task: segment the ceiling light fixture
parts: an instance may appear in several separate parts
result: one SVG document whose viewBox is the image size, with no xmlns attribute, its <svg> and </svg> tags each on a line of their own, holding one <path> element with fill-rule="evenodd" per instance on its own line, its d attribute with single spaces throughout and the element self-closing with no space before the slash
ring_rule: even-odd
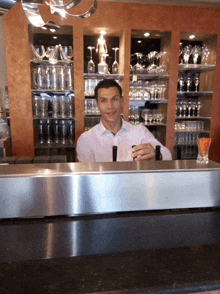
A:
<svg viewBox="0 0 220 294">
<path fill-rule="evenodd" d="M 147 32 L 143 35 L 146 37 L 150 36 L 150 33 Z"/>
<path fill-rule="evenodd" d="M 189 39 L 194 39 L 195 37 L 195 35 L 191 35 L 190 34 Z"/>
<path fill-rule="evenodd" d="M 51 21 L 45 23 L 40 13 L 38 5 L 43 5 L 47 4 L 46 5 L 50 6 L 50 10 L 51 14 L 53 14 L 62 18 L 67 18 L 67 16 L 71 16 L 75 18 L 82 19 L 88 18 L 92 16 L 95 12 L 97 8 L 97 0 L 94 0 L 93 4 L 92 5 L 88 11 L 82 14 L 76 15 L 69 13 L 68 10 L 73 8 L 77 6 L 82 0 L 66 0 L 69 2 L 65 3 L 64 4 L 64 0 L 51 0 L 45 1 L 45 4 L 43 0 L 21 0 L 21 2 L 23 9 L 31 24 L 36 27 L 47 28 L 47 26 Z M 59 26 L 54 23 L 54 24 L 60 28 L 60 26 Z"/>
<path fill-rule="evenodd" d="M 142 41 L 140 40 L 136 41 L 139 43 L 142 43 Z"/>
</svg>

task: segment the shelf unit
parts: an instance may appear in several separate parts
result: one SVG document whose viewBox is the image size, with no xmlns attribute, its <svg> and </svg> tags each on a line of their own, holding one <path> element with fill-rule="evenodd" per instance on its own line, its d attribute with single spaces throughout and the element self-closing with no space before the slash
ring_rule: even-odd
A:
<svg viewBox="0 0 220 294">
<path fill-rule="evenodd" d="M 177 93 L 177 86 L 179 66 L 179 44 L 180 40 L 189 38 L 189 32 L 193 32 L 202 41 L 206 42 L 208 46 L 213 48 L 213 56 L 209 63 L 211 67 L 211 71 L 201 72 L 201 84 L 205 87 L 199 90 L 199 96 L 208 107 L 204 106 L 201 110 L 201 117 L 211 117 L 211 121 L 206 119 L 212 140 L 210 151 L 210 159 L 218 161 L 220 157 L 220 149 L 218 133 L 220 126 L 219 117 L 220 101 L 218 93 L 220 92 L 220 84 L 214 81 L 220 80 L 220 46 L 216 46 L 220 31 L 220 11 L 213 9 L 191 7 L 131 4 L 118 2 L 100 2 L 96 13 L 90 18 L 84 20 L 69 18 L 62 20 L 60 33 L 65 34 L 65 28 L 71 25 L 74 51 L 74 80 L 75 108 L 75 135 L 77 140 L 84 130 L 85 125 L 84 114 L 84 75 L 85 71 L 84 56 L 84 36 L 94 36 L 99 34 L 101 29 L 107 30 L 107 36 L 117 36 L 119 40 L 119 55 L 120 73 L 125 77 L 120 82 L 123 88 L 124 98 L 124 119 L 128 121 L 129 111 L 129 105 L 134 102 L 129 100 L 130 70 L 131 40 L 136 32 L 169 32 L 172 38 L 167 41 L 167 50 L 169 57 L 169 63 L 166 96 L 167 103 L 158 104 L 165 107 L 167 115 L 166 122 L 166 127 L 162 126 L 166 146 L 172 151 L 174 146 L 175 130 L 175 117 L 176 97 L 183 94 Z M 4 25 L 7 68 L 7 76 L 9 91 L 10 111 L 12 142 L 15 156 L 34 155 L 34 130 L 31 93 L 30 62 L 31 58 L 28 22 L 20 5 L 15 5 L 4 17 Z M 45 10 L 44 17 L 50 20 L 51 12 Z M 188 32 L 186 38 L 184 36 L 183 32 Z M 212 88 L 204 85 L 213 84 Z M 185 70 L 180 65 L 180 69 L 187 71 L 190 67 Z M 211 72 L 215 72 L 214 79 Z M 194 93 L 189 94 L 197 98 Z M 111 19 L 114 14 L 114 23 Z M 141 101 L 137 101 L 138 106 Z M 143 105 L 147 102 L 142 101 Z M 186 93 L 185 97 L 190 95 Z"/>
<path fill-rule="evenodd" d="M 33 108 L 34 142 L 35 155 L 67 155 L 67 161 L 75 161 L 75 125 L 74 104 L 73 67 L 74 63 L 73 58 L 66 60 L 62 60 L 59 47 L 54 60 L 51 60 L 47 54 L 42 60 L 32 59 L 30 62 L 32 78 L 32 86 Z M 61 45 L 68 49 L 73 48 L 72 35 L 72 27 L 65 27 L 66 34 L 64 38 L 60 36 L 53 44 L 47 42 L 47 39 L 53 37 L 53 33 L 49 33 L 46 39 L 44 32 L 40 29 L 30 26 L 29 33 L 30 43 L 36 47 L 43 45 L 46 51 L 51 48 L 51 52 L 54 46 Z M 36 108 L 42 108 L 42 105 L 38 104 L 41 99 L 46 99 L 46 113 L 43 115 L 40 113 L 36 115 Z M 69 102 L 71 112 L 69 116 L 67 113 L 67 106 Z"/>
<path fill-rule="evenodd" d="M 182 88 L 181 91 L 177 91 L 177 99 L 176 116 L 175 118 L 176 122 L 191 121 L 198 123 L 203 120 L 203 128 L 195 131 L 191 131 L 183 130 L 183 132 L 176 131 L 175 136 L 175 141 L 177 145 L 180 144 L 184 154 L 184 148 L 187 148 L 190 144 L 197 145 L 196 139 L 191 139 L 196 133 L 196 138 L 202 136 L 206 137 L 210 135 L 211 131 L 211 120 L 212 122 L 211 114 L 213 95 L 213 88 L 216 66 L 217 35 L 207 34 L 196 34 L 196 41 L 197 43 L 188 41 L 190 33 L 182 33 L 181 38 L 181 46 L 186 46 L 191 45 L 192 47 L 196 45 L 200 48 L 206 45 L 209 51 L 208 60 L 206 60 L 199 55 L 200 59 L 197 59 L 198 63 L 205 63 L 203 64 L 178 64 L 179 75 L 178 86 Z M 198 85 L 193 87 L 193 76 L 197 75 Z M 196 158 L 198 154 L 194 153 L 190 158 Z M 185 87 L 183 87 L 184 74 L 185 76 Z M 182 133 L 186 134 L 183 140 L 182 138 Z M 192 104 L 194 104 L 194 111 L 192 108 Z M 186 155 L 182 158 L 188 158 Z M 175 159 L 177 154 L 174 154 Z M 189 81 L 187 86 L 187 80 Z M 198 103 L 199 100 L 200 106 Z"/>
</svg>

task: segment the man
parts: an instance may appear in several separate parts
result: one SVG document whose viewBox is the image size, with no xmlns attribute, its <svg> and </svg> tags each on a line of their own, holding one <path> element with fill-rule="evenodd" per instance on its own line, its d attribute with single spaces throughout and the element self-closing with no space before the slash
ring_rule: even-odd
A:
<svg viewBox="0 0 220 294">
<path fill-rule="evenodd" d="M 148 129 L 142 125 L 133 125 L 125 121 L 121 117 L 121 113 L 123 106 L 122 90 L 119 84 L 113 80 L 101 80 L 95 89 L 95 97 L 97 101 L 97 105 L 101 114 L 101 119 L 100 123 L 80 136 L 77 143 L 77 156 L 79 161 L 91 161 L 102 162 L 113 161 L 112 150 L 113 146 L 117 146 L 117 161 L 131 161 L 135 158 L 135 161 L 140 161 L 155 160 L 155 146 L 160 144 L 162 157 L 163 160 L 170 160 L 172 159 L 170 151 L 157 141 Z"/>
</svg>

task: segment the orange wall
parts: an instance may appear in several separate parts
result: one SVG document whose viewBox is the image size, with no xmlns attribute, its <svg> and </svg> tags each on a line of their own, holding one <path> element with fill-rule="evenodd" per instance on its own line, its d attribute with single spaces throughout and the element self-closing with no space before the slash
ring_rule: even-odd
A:
<svg viewBox="0 0 220 294">
<path fill-rule="evenodd" d="M 43 16 L 46 21 L 52 19 L 57 23 L 61 25 L 72 25 L 74 38 L 74 74 L 75 94 L 76 116 L 76 139 L 84 131 L 84 99 L 83 68 L 83 30 L 86 26 L 90 29 L 97 28 L 109 29 L 116 32 L 123 32 L 124 41 L 122 40 L 124 56 L 123 66 L 125 75 L 123 83 L 126 88 L 124 89 L 125 99 L 125 118 L 128 117 L 129 98 L 128 96 L 130 53 L 130 41 L 132 29 L 149 30 L 158 30 L 169 31 L 172 33 L 171 44 L 171 62 L 169 86 L 169 98 L 167 114 L 167 134 L 166 145 L 171 151 L 173 146 L 174 136 L 175 109 L 178 71 L 178 59 L 180 34 L 183 32 L 190 32 L 220 34 L 220 14 L 219 10 L 204 8 L 198 8 L 174 6 L 149 5 L 106 2 L 99 2 L 97 11 L 90 19 L 80 20 L 69 17 L 65 20 L 50 15 L 49 7 L 42 7 L 41 11 Z M 19 2 L 4 16 L 6 52 L 9 91 L 12 140 L 14 148 L 14 155 L 18 156 L 29 155 L 34 155 L 32 106 L 31 93 L 30 66 L 29 62 L 30 58 L 30 53 L 27 28 L 28 21 Z M 218 45 L 217 56 L 217 63 L 213 101 L 211 130 L 211 134 L 213 141 L 210 151 L 210 159 L 218 161 L 220 157 L 220 99 L 218 95 L 220 90 L 220 47 Z M 84 7 L 79 7 L 78 11 L 85 11 Z M 90 1 L 85 4 L 89 6 Z M 78 13 L 75 8 L 74 13 Z"/>
</svg>

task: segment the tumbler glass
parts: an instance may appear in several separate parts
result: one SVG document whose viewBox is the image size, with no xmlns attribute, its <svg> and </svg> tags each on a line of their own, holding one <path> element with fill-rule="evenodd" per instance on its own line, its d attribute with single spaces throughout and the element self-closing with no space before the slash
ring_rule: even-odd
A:
<svg viewBox="0 0 220 294">
<path fill-rule="evenodd" d="M 68 94 L 66 98 L 67 98 L 67 117 L 69 118 L 73 118 L 74 114 L 74 95 L 72 94 Z"/>
<path fill-rule="evenodd" d="M 56 118 L 59 117 L 59 96 L 57 95 L 53 95 L 52 98 L 52 117 Z"/>
<path fill-rule="evenodd" d="M 39 117 L 41 114 L 41 106 L 40 102 L 41 98 L 40 96 L 34 95 L 33 98 L 33 103 L 34 115 L 35 117 Z"/>
<path fill-rule="evenodd" d="M 66 96 L 62 95 L 60 97 L 60 114 L 61 118 L 66 118 L 67 102 Z"/>
<path fill-rule="evenodd" d="M 48 113 L 48 96 L 43 94 L 41 94 L 40 105 L 41 103 L 41 115 L 42 117 L 46 117 Z"/>
<path fill-rule="evenodd" d="M 197 163 L 202 163 L 207 164 L 209 161 L 208 154 L 209 156 L 209 150 L 211 142 L 211 138 L 199 138 L 197 139 L 198 145 L 198 152 Z"/>
</svg>

